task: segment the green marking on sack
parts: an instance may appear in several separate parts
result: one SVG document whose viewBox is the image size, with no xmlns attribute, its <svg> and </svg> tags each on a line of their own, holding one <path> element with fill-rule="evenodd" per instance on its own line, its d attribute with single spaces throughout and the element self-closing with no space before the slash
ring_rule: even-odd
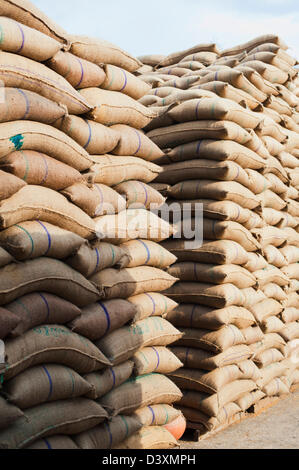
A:
<svg viewBox="0 0 299 470">
<path fill-rule="evenodd" d="M 161 294 L 160 294 L 163 300 L 165 305 L 165 309 L 163 313 L 164 314 L 166 314 L 168 309 L 167 300 L 167 298 Z"/>
<path fill-rule="evenodd" d="M 16 299 L 15 302 L 23 308 L 23 309 L 29 316 L 31 319 L 31 313 L 24 303 L 18 299 Z"/>
<path fill-rule="evenodd" d="M 73 375 L 71 369 L 67 368 L 69 367 L 64 367 L 65 369 L 68 373 L 71 379 L 72 384 L 72 388 L 71 397 L 73 396 L 75 389 L 75 384 Z"/>
<path fill-rule="evenodd" d="M 163 409 L 165 410 L 166 416 L 166 422 L 165 420 L 164 425 L 166 425 L 168 423 L 169 419 L 169 415 L 167 409 L 165 405 L 162 405 Z"/>
<path fill-rule="evenodd" d="M 107 86 L 106 85 L 106 89 L 110 89 L 114 81 L 115 77 L 115 72 L 113 68 L 112 67 L 111 75 L 111 79 Z"/>
<path fill-rule="evenodd" d="M 113 245 L 109 245 L 111 246 L 112 254 L 112 265 L 116 264 L 115 263 L 115 251 Z"/>
<path fill-rule="evenodd" d="M 21 134 L 17 134 L 17 135 L 10 137 L 10 139 L 9 140 L 14 144 L 15 150 L 20 150 L 22 148 L 24 141 L 24 136 Z"/>
<path fill-rule="evenodd" d="M 19 225 L 15 224 L 15 227 L 19 228 L 21 230 L 25 233 L 26 233 L 29 238 L 31 242 L 31 251 L 29 255 L 29 257 L 33 254 L 34 250 L 34 243 L 33 239 L 31 235 L 26 229 Z"/>
<path fill-rule="evenodd" d="M 5 38 L 4 31 L 1 25 L 0 28 L 0 44 L 3 44 Z"/>
<path fill-rule="evenodd" d="M 129 429 L 128 424 L 125 418 L 121 415 L 120 416 L 120 417 L 124 423 L 126 428 L 126 437 L 127 437 L 129 433 Z"/>
<path fill-rule="evenodd" d="M 23 177 L 23 180 L 26 181 L 28 176 L 29 171 L 29 167 L 30 165 L 28 159 L 24 153 L 25 152 L 21 151 L 20 152 L 25 162 L 25 173 Z"/>
</svg>

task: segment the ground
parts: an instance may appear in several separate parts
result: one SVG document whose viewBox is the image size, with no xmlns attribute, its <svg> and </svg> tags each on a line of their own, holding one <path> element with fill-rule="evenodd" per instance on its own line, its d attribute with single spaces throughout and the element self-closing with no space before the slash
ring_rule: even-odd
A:
<svg viewBox="0 0 299 470">
<path fill-rule="evenodd" d="M 181 449 L 280 449 L 299 449 L 299 389 L 296 392 L 279 401 L 278 403 L 257 416 L 248 418 L 239 423 L 235 424 L 207 439 L 197 442 L 181 441 Z"/>
</svg>

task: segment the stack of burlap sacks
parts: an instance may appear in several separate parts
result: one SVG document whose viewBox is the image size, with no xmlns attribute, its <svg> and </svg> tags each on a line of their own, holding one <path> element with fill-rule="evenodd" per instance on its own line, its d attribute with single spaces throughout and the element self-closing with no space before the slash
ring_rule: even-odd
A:
<svg viewBox="0 0 299 470">
<path fill-rule="evenodd" d="M 166 318 L 185 334 L 171 349 L 184 364 L 184 368 L 169 375 L 182 390 L 183 397 L 179 404 L 190 428 L 212 430 L 236 420 L 264 398 L 287 394 L 299 381 L 298 362 L 295 349 L 299 336 L 299 298 L 298 291 L 299 269 L 299 202 L 298 198 L 299 152 L 299 102 L 296 93 L 297 78 L 296 61 L 284 51 L 288 48 L 277 36 L 267 35 L 221 53 L 212 45 L 199 45 L 190 50 L 165 57 L 148 56 L 141 58 L 145 64 L 139 72 L 144 80 L 156 87 L 139 101 L 153 109 L 161 109 L 160 115 L 147 126 L 147 134 L 166 154 L 156 162 L 165 168 L 152 185 L 168 197 L 168 204 L 192 205 L 191 229 L 202 222 L 203 242 L 186 249 L 184 237 L 161 243 L 179 259 L 167 272 L 181 280 L 165 293 L 180 304 Z M 195 216 L 196 203 L 203 205 L 203 220 Z M 171 79 L 167 81 L 165 73 L 171 74 Z"/>
<path fill-rule="evenodd" d="M 150 123 L 154 113 L 136 101 L 151 88 L 131 73 L 140 67 L 140 62 L 112 44 L 87 38 L 69 36 L 26 0 L 0 3 L 0 23 L 2 34 L 0 61 L 0 78 L 4 85 L 0 109 L 1 124 L 0 173 L 1 182 L 0 197 L 0 339 L 4 340 L 6 365 L 1 366 L 0 429 L 0 448 L 75 448 L 152 447 L 174 447 L 185 423 L 182 414 L 170 405 L 181 398 L 181 392 L 173 382 L 163 374 L 172 372 L 182 364 L 166 346 L 181 337 L 181 333 L 164 318 L 177 304 L 158 292 L 170 287 L 177 280 L 165 271 L 175 261 L 175 257 L 157 244 L 173 233 L 172 227 L 149 211 L 151 203 L 158 207 L 165 199 L 148 185 L 162 170 L 152 162 L 164 154 L 140 129 Z"/>
</svg>

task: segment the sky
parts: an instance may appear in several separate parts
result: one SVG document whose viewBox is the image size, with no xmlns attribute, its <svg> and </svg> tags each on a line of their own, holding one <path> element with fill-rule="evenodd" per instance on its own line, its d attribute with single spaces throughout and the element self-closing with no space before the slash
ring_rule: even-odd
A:
<svg viewBox="0 0 299 470">
<path fill-rule="evenodd" d="M 279 35 L 289 46 L 289 53 L 299 60 L 299 0 L 136 0 L 70 0 L 32 0 L 33 3 L 71 34 L 81 34 L 102 38 L 114 43 L 136 56 L 147 54 L 165 54 L 186 49 L 203 42 L 216 42 L 221 50 L 247 41 L 259 35 L 271 33 Z"/>
</svg>

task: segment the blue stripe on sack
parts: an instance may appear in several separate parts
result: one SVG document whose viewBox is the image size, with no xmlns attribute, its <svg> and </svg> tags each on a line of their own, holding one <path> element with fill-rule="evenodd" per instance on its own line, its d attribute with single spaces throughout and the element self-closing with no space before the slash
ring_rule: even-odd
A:
<svg viewBox="0 0 299 470">
<path fill-rule="evenodd" d="M 154 411 L 151 406 L 148 406 L 148 407 L 152 414 L 153 418 L 151 424 L 152 426 L 155 420 L 155 415 Z"/>
<path fill-rule="evenodd" d="M 45 439 L 43 439 L 49 450 L 52 450 L 52 448 L 48 440 L 44 438 Z"/>
<path fill-rule="evenodd" d="M 136 130 L 134 131 L 136 132 L 138 139 L 138 147 L 136 152 L 132 154 L 133 156 L 137 154 L 138 153 L 140 149 L 142 144 L 141 139 L 141 137 L 138 131 Z"/>
<path fill-rule="evenodd" d="M 30 110 L 30 106 L 27 95 L 26 94 L 24 91 L 18 88 L 17 87 L 17 91 L 22 95 L 25 100 L 26 104 L 26 110 L 24 116 L 20 119 L 22 120 L 26 119 L 27 116 Z"/>
<path fill-rule="evenodd" d="M 114 388 L 116 383 L 116 378 L 115 374 L 113 370 L 113 368 L 108 369 L 110 370 L 113 380 L 113 384 L 112 388 Z"/>
<path fill-rule="evenodd" d="M 198 155 L 200 151 L 200 147 L 202 143 L 202 140 L 199 140 L 198 145 L 197 143 L 196 154 Z"/>
<path fill-rule="evenodd" d="M 84 120 L 88 126 L 89 134 L 87 142 L 87 143 L 82 147 L 86 150 L 88 146 L 90 143 L 92 135 L 92 132 L 91 127 L 87 119 L 84 118 Z"/>
<path fill-rule="evenodd" d="M 38 295 L 41 297 L 45 304 L 47 308 L 47 312 L 46 321 L 47 323 L 50 315 L 50 310 L 49 305 L 46 299 L 43 295 L 39 293 Z"/>
<path fill-rule="evenodd" d="M 155 351 L 157 358 L 157 365 L 155 369 L 153 370 L 157 370 L 160 364 L 160 357 L 158 352 L 155 347 L 153 347 L 151 348 Z"/>
<path fill-rule="evenodd" d="M 47 235 L 48 239 L 48 247 L 45 253 L 44 254 L 45 257 L 48 253 L 51 247 L 52 241 L 51 242 L 51 237 L 47 229 L 43 223 L 41 221 L 37 220 L 37 221 L 44 229 Z"/>
<path fill-rule="evenodd" d="M 22 37 L 22 43 L 20 48 L 18 48 L 20 49 L 16 51 L 16 53 L 20 53 L 22 50 L 24 46 L 25 42 L 25 38 L 23 29 L 19 23 L 17 21 L 16 23 L 21 33 Z"/>
<path fill-rule="evenodd" d="M 46 159 L 44 155 L 40 154 L 41 155 L 45 165 L 45 173 L 44 177 L 41 182 L 40 185 L 44 184 L 46 181 L 48 177 L 49 171 L 48 164 Z"/>
<path fill-rule="evenodd" d="M 81 61 L 77 56 L 76 58 L 79 63 L 81 70 L 81 76 L 79 82 L 75 87 L 74 85 L 74 88 L 78 88 L 82 82 L 84 75 L 84 71 L 83 66 Z"/>
<path fill-rule="evenodd" d="M 109 438 L 109 443 L 108 447 L 110 450 L 112 446 L 112 442 L 113 440 L 112 435 L 110 429 L 110 427 L 108 423 L 104 423 L 104 425 L 108 432 Z"/>
<path fill-rule="evenodd" d="M 194 264 L 194 275 L 196 282 L 197 280 L 197 263 L 196 262 L 192 263 Z"/>
<path fill-rule="evenodd" d="M 107 334 L 110 329 L 111 324 L 110 321 L 110 317 L 108 312 L 104 304 L 103 304 L 99 301 L 98 303 L 102 308 L 106 316 L 107 322 L 107 328 L 104 334 Z"/>
<path fill-rule="evenodd" d="M 122 73 L 123 72 L 125 79 L 124 85 L 120 90 L 120 92 L 124 90 L 126 88 L 127 84 L 127 76 L 125 70 L 121 69 Z"/>
<path fill-rule="evenodd" d="M 44 370 L 48 378 L 49 382 L 50 390 L 49 388 L 49 393 L 47 399 L 47 401 L 49 401 L 51 397 L 53 390 L 53 385 L 51 377 L 46 367 L 44 366 L 41 367 L 44 369 Z"/>
<path fill-rule="evenodd" d="M 155 302 L 153 298 L 150 294 L 146 293 L 144 294 L 149 297 L 153 304 L 153 311 L 151 315 L 152 316 L 155 314 L 156 310 L 156 306 Z"/>
<path fill-rule="evenodd" d="M 190 320 L 190 326 L 192 329 L 193 323 L 193 318 L 196 307 L 195 303 L 192 308 Z"/>
<path fill-rule="evenodd" d="M 185 366 L 187 366 L 188 361 L 188 357 L 190 350 L 190 348 L 188 348 L 186 349 L 185 362 Z"/>
<path fill-rule="evenodd" d="M 151 257 L 149 249 L 146 244 L 146 243 L 141 240 L 136 240 L 139 242 L 143 245 L 146 250 L 147 254 L 147 260 L 146 258 L 145 264 L 147 264 L 149 262 Z"/>
<path fill-rule="evenodd" d="M 97 260 L 95 270 L 96 271 L 99 265 L 100 257 L 98 248 L 95 248 L 96 256 L 97 256 Z"/>
<path fill-rule="evenodd" d="M 196 119 L 199 120 L 198 111 L 199 107 L 201 103 L 201 100 L 199 100 L 196 106 L 195 115 Z"/>
</svg>

